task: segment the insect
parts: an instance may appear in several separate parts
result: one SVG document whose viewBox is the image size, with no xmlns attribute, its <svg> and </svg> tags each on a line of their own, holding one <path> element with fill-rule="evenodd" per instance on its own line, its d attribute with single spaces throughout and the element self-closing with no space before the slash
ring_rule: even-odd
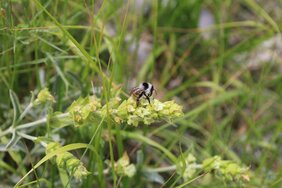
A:
<svg viewBox="0 0 282 188">
<path fill-rule="evenodd" d="M 153 92 L 157 92 L 156 91 L 154 87 L 151 83 L 144 82 L 139 85 L 140 86 L 135 87 L 131 90 L 130 95 L 133 95 L 136 99 L 137 106 L 138 106 L 141 98 L 144 97 L 148 100 L 149 104 L 151 104 L 150 101 L 150 97 L 152 96 Z"/>
</svg>

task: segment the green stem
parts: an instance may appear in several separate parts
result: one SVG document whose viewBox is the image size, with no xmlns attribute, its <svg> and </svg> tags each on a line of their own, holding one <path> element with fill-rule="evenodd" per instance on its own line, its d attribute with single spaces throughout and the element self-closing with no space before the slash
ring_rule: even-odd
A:
<svg viewBox="0 0 282 188">
<path fill-rule="evenodd" d="M 175 156 L 168 150 L 164 147 L 158 143 L 138 133 L 122 131 L 119 132 L 119 133 L 124 136 L 130 138 L 140 140 L 140 141 L 152 146 L 160 150 L 175 164 L 176 164 L 178 160 L 176 156 Z M 118 133 L 114 130 L 112 130 L 112 133 L 114 134 Z"/>
<path fill-rule="evenodd" d="M 17 132 L 18 135 L 29 140 L 34 141 L 38 138 L 30 135 L 28 135 L 26 134 L 21 132 Z"/>
<path fill-rule="evenodd" d="M 146 167 L 145 166 L 144 171 L 151 172 L 160 172 L 175 171 L 176 169 L 176 165 L 172 165 L 170 166 L 165 167 L 155 168 Z"/>
<path fill-rule="evenodd" d="M 17 132 L 17 134 L 23 138 L 33 141 L 34 141 L 38 138 L 30 135 L 28 135 L 26 134 L 21 132 Z M 40 144 L 44 147 L 46 148 L 47 147 L 47 143 L 42 141 L 40 141 Z"/>
<path fill-rule="evenodd" d="M 33 106 L 33 103 L 29 103 L 29 104 L 25 109 L 18 119 L 17 122 L 20 122 L 25 116 L 28 112 Z"/>
<path fill-rule="evenodd" d="M 39 126 L 44 124 L 47 123 L 48 119 L 49 118 L 45 117 L 43 118 L 33 122 L 22 124 L 16 127 L 14 127 L 10 126 L 9 128 L 4 131 L 0 133 L 0 137 L 4 136 L 8 134 L 12 134 L 13 132 L 14 131 L 28 128 L 36 126 Z M 55 119 L 59 119 L 64 118 L 69 116 L 69 115 L 68 111 L 67 113 L 60 114 L 56 116 L 52 117 Z"/>
<path fill-rule="evenodd" d="M 14 128 L 17 130 L 24 129 L 36 126 L 41 125 L 45 123 L 47 123 L 48 119 L 49 118 L 45 117 L 41 119 L 36 121 L 20 125 Z M 60 118 L 58 119 L 64 118 L 70 115 L 68 114 L 70 113 L 65 113 L 52 117 L 55 118 Z"/>
<path fill-rule="evenodd" d="M 8 134 L 12 133 L 13 127 L 12 126 L 10 127 L 4 131 L 0 133 L 0 137 L 4 136 Z"/>
<path fill-rule="evenodd" d="M 175 166 L 177 165 L 173 165 L 169 166 L 156 168 L 145 167 L 144 170 L 150 172 L 159 172 L 157 173 L 161 172 L 174 171 L 175 171 L 177 167 Z M 202 164 L 191 164 L 188 166 L 191 166 L 191 168 L 196 169 L 201 169 L 203 168 Z"/>
</svg>

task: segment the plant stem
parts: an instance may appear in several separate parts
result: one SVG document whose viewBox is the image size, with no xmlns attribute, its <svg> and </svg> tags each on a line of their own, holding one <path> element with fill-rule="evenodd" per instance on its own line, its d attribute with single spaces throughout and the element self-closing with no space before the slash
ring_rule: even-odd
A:
<svg viewBox="0 0 282 188">
<path fill-rule="evenodd" d="M 7 129 L 0 133 L 0 137 L 4 136 L 8 134 L 12 134 L 14 131 L 28 128 L 36 126 L 42 125 L 46 123 L 47 123 L 48 119 L 49 118 L 45 117 L 43 118 L 33 122 L 22 124 L 16 127 L 11 126 Z M 67 113 L 60 114 L 53 117 L 52 117 L 53 119 L 57 118 L 59 119 L 64 118 L 69 116 L 69 115 L 68 111 Z M 31 106 L 26 108 L 27 109 L 32 107 L 32 105 L 28 105 Z M 24 114 L 25 113 L 24 111 L 21 116 L 24 117 L 23 113 Z M 30 137 L 31 138 L 26 138 L 28 139 L 32 138 Z M 25 110 L 27 113 L 28 109 L 27 111 Z M 27 136 L 29 136 L 28 134 Z"/>
<path fill-rule="evenodd" d="M 28 135 L 26 134 L 21 132 L 17 132 L 18 135 L 24 138 L 29 140 L 34 141 L 38 138 L 30 135 Z M 40 144 L 44 147 L 46 148 L 47 147 L 47 143 L 42 141 L 40 141 Z"/>
<path fill-rule="evenodd" d="M 34 141 L 38 138 L 37 137 L 31 136 L 21 132 L 17 132 L 18 135 L 29 140 Z"/>
<path fill-rule="evenodd" d="M 4 131 L 0 133 L 0 137 L 4 136 L 10 133 L 12 133 L 13 128 L 11 127 L 10 127 Z"/>
<path fill-rule="evenodd" d="M 160 172 L 175 171 L 176 169 L 176 165 L 173 165 L 169 166 L 157 168 L 153 168 L 147 167 L 144 168 L 145 171 L 154 172 Z M 201 164 L 190 164 L 191 167 L 195 169 L 201 169 L 203 168 Z"/>
<path fill-rule="evenodd" d="M 20 122 L 25 116 L 28 112 L 33 106 L 33 103 L 29 103 L 29 104 L 25 109 L 18 119 L 17 122 Z"/>
<path fill-rule="evenodd" d="M 48 118 L 46 117 L 45 117 L 41 119 L 36 121 L 20 125 L 14 128 L 17 130 L 28 128 L 36 126 L 41 125 L 47 122 Z M 53 117 L 54 118 L 60 118 L 58 119 L 63 118 L 69 116 L 69 113 L 64 113 Z"/>
<path fill-rule="evenodd" d="M 163 172 L 172 171 L 176 170 L 176 165 L 173 165 L 165 167 L 155 168 L 145 167 L 144 170 L 150 172 Z"/>
</svg>

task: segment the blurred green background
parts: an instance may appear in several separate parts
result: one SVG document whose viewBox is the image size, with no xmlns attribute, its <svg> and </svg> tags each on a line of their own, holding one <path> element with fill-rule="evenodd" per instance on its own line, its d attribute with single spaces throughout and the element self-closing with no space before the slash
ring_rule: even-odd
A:
<svg viewBox="0 0 282 188">
<path fill-rule="evenodd" d="M 108 79 L 123 90 L 122 99 L 126 98 L 131 88 L 144 81 L 153 83 L 157 90 L 156 98 L 162 101 L 173 100 L 184 107 L 184 117 L 175 122 L 176 127 L 167 126 L 163 123 L 150 126 L 143 126 L 130 130 L 148 133 L 156 131 L 151 138 L 176 154 L 187 151 L 191 152 L 200 161 L 211 156 L 218 155 L 225 159 L 232 160 L 248 167 L 251 172 L 250 181 L 246 183 L 246 187 L 282 187 L 282 43 L 280 30 L 282 26 L 282 0 L 240 0 L 236 1 L 226 0 L 152 0 L 83 0 L 1 0 L 0 6 L 0 131 L 8 128 L 12 121 L 13 111 L 8 90 L 14 90 L 23 106 L 27 105 L 30 99 L 30 91 L 36 92 L 47 86 L 56 99 L 54 111 L 64 111 L 78 97 L 93 93 L 102 98 L 113 95 L 105 86 Z M 0 176 L 3 181 L 0 185 L 12 185 L 30 169 L 34 163 L 42 158 L 44 151 L 28 157 L 30 153 L 20 150 L 16 157 L 6 152 L 0 153 L 1 162 Z M 78 132 L 72 127 L 58 133 L 65 143 L 89 142 L 92 133 Z M 122 186 L 147 187 L 159 187 L 163 185 L 140 175 L 118 185 Z M 192 187 L 230 187 L 220 180 L 206 176 L 188 184 Z M 152 151 L 143 144 L 144 159 L 147 164 L 165 164 L 158 151 Z M 91 177 L 76 186 L 88 187 L 113 186 L 110 180 L 104 184 Z M 170 173 L 159 174 L 167 183 L 164 187 L 175 186 L 182 182 Z M 136 142 L 117 137 L 117 142 L 123 143 L 123 150 L 131 151 Z M 25 121 L 32 121 L 47 114 L 35 110 Z M 39 173 L 55 186 L 58 179 L 53 175 L 44 175 L 44 170 Z M 34 135 L 45 135 L 45 128 L 32 131 Z M 35 144 L 25 141 L 28 151 L 33 148 Z M 131 157 L 133 163 L 136 158 L 134 153 Z M 51 166 L 44 166 L 45 172 Z M 52 170 L 56 175 L 55 166 Z"/>
</svg>

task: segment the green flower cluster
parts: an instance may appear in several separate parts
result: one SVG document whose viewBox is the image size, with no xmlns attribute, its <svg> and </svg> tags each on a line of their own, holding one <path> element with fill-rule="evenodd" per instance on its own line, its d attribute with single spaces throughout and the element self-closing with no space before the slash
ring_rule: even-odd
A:
<svg viewBox="0 0 282 188">
<path fill-rule="evenodd" d="M 120 122 L 120 119 L 117 114 L 117 109 L 120 103 L 121 99 L 118 97 L 114 97 L 110 99 L 102 108 L 97 111 L 97 114 L 101 116 L 102 117 L 104 117 L 108 115 L 108 114 L 112 116 L 115 121 L 116 122 Z"/>
<path fill-rule="evenodd" d="M 92 116 L 94 112 L 101 108 L 101 104 L 99 99 L 94 96 L 87 96 L 89 97 L 81 98 L 80 98 L 72 103 L 72 104 L 68 109 L 68 111 L 71 115 L 73 119 L 74 123 L 75 126 L 79 126 L 81 125 L 91 118 L 91 114 Z"/>
<path fill-rule="evenodd" d="M 239 165 L 232 161 L 228 160 L 222 160 L 219 156 L 215 156 L 204 160 L 202 164 L 203 165 L 203 169 L 207 172 L 214 171 L 218 177 L 222 177 L 226 180 L 235 181 L 249 181 L 248 168 L 240 167 Z"/>
<path fill-rule="evenodd" d="M 48 88 L 45 88 L 41 90 L 40 91 L 37 96 L 37 97 L 34 102 L 35 105 L 42 104 L 46 103 L 47 102 L 55 103 L 56 102 L 54 98 L 49 91 Z"/>
<path fill-rule="evenodd" d="M 119 124 L 126 122 L 127 124 L 135 126 L 142 122 L 147 125 L 157 121 L 164 120 L 169 121 L 175 118 L 179 117 L 183 115 L 182 106 L 178 105 L 173 101 L 168 101 L 163 103 L 156 99 L 152 100 L 150 105 L 147 100 L 141 100 L 139 105 L 137 107 L 136 101 L 132 97 L 120 103 L 121 99 L 118 97 L 111 98 L 104 106 L 101 106 L 100 100 L 94 96 L 90 96 L 85 98 L 80 98 L 72 103 L 68 110 L 74 122 L 75 126 L 81 125 L 87 122 L 91 122 L 95 121 L 95 115 L 102 117 L 110 115 L 115 122 Z"/>
<path fill-rule="evenodd" d="M 63 152 L 65 153 L 57 154 L 56 157 L 56 163 L 58 167 L 59 168 L 64 169 L 72 176 L 76 178 L 74 179 L 81 180 L 85 175 L 86 177 L 89 173 L 85 167 L 82 165 L 84 164 L 69 152 Z M 52 142 L 48 144 L 46 148 L 46 154 L 50 153 L 61 147 L 60 143 Z"/>
<path fill-rule="evenodd" d="M 121 158 L 116 162 L 114 167 L 115 169 L 115 173 L 116 171 L 117 175 L 124 176 L 132 177 L 134 176 L 136 172 L 136 168 L 134 164 L 130 164 L 128 154 L 125 152 Z"/>
<path fill-rule="evenodd" d="M 173 101 L 168 101 L 163 103 L 156 99 L 152 100 L 150 105 L 147 100 L 141 100 L 139 105 L 137 107 L 136 101 L 131 97 L 127 100 L 123 101 L 120 105 L 117 110 L 117 114 L 119 118 L 116 122 L 118 123 L 123 122 L 127 122 L 127 124 L 135 126 L 138 126 L 139 123 L 142 122 L 147 125 L 157 121 L 164 120 L 170 121 L 172 119 L 179 117 L 183 115 L 182 108 L 183 107 L 177 104 Z"/>
<path fill-rule="evenodd" d="M 195 175 L 196 171 L 196 168 L 198 164 L 196 163 L 196 159 L 193 155 L 189 153 L 185 158 L 180 157 L 176 170 L 177 168 L 177 173 L 181 175 L 185 181 L 191 178 Z"/>
</svg>

